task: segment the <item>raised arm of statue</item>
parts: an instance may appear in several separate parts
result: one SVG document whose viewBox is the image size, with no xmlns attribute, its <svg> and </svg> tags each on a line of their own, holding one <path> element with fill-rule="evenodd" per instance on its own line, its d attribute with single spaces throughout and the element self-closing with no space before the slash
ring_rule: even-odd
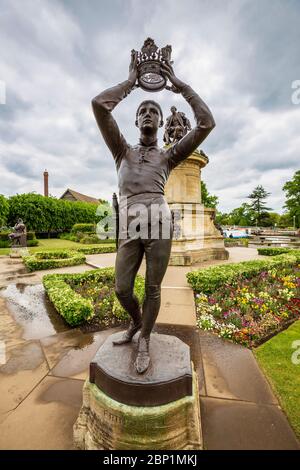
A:
<svg viewBox="0 0 300 470">
<path fill-rule="evenodd" d="M 196 122 L 196 126 L 178 142 L 173 145 L 168 151 L 169 153 L 170 164 L 171 170 L 190 155 L 204 140 L 215 126 L 215 122 L 211 112 L 206 104 L 190 86 L 184 83 L 176 77 L 170 64 L 168 63 L 163 66 L 163 71 L 173 85 L 170 89 L 176 92 L 180 92 L 192 108 Z"/>
<path fill-rule="evenodd" d="M 136 68 L 136 56 L 132 54 L 129 70 L 129 76 L 127 80 L 117 85 L 102 92 L 92 100 L 92 107 L 99 128 L 101 133 L 115 160 L 117 167 L 118 167 L 128 145 L 117 124 L 111 113 L 118 103 L 128 95 L 135 86 L 137 73 Z"/>
</svg>

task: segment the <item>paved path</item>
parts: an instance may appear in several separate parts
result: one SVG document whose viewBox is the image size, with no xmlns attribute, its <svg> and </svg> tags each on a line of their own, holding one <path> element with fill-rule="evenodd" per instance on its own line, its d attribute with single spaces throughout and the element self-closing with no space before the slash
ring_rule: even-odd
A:
<svg viewBox="0 0 300 470">
<path fill-rule="evenodd" d="M 0 368 L 0 449 L 72 449 L 72 428 L 81 407 L 83 382 L 88 376 L 89 363 L 102 343 L 114 330 L 85 334 L 78 329 L 70 329 L 56 313 L 49 316 L 47 309 L 39 304 L 31 309 L 27 302 L 27 292 L 40 298 L 41 292 L 40 282 L 45 270 L 26 277 L 21 264 L 13 266 L 18 273 L 14 273 L 8 258 L 0 258 L 0 285 L 6 285 L 13 281 L 6 292 L 21 303 L 21 308 L 17 309 L 0 296 L 0 339 L 6 343 L 6 361 Z M 190 345 L 192 358 L 199 378 L 202 429 L 205 449 L 299 449 L 299 444 L 251 352 L 245 348 L 224 341 L 212 334 L 199 331 L 195 326 L 195 312 L 192 292 L 186 282 L 185 273 L 195 267 L 169 267 L 163 285 L 162 306 L 156 331 L 163 333 L 174 334 Z M 256 250 L 241 248 L 231 248 L 229 261 L 221 261 L 201 264 L 207 265 L 238 261 L 256 258 Z M 88 256 L 88 263 L 101 266 L 113 266 L 115 254 Z M 48 272 L 82 272 L 92 266 L 76 266 Z M 140 270 L 144 273 L 144 264 Z"/>
</svg>

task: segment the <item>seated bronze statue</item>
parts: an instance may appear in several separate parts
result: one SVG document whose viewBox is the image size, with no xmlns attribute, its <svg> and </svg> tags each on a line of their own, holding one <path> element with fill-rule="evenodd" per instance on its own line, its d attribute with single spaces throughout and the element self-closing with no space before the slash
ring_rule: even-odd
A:
<svg viewBox="0 0 300 470">
<path fill-rule="evenodd" d="M 8 236 L 9 238 L 12 242 L 12 247 L 26 247 L 26 243 L 27 239 L 26 234 L 26 227 L 21 218 L 19 218 L 13 229 L 14 229 L 14 232 L 10 233 Z"/>
<path fill-rule="evenodd" d="M 190 122 L 183 112 L 178 112 L 176 107 L 172 105 L 171 110 L 171 115 L 167 118 L 166 122 L 164 135 L 163 140 L 167 145 L 175 142 L 179 140 L 187 134 L 187 132 L 191 130 L 191 126 Z"/>
<path fill-rule="evenodd" d="M 119 197 L 128 199 L 124 208 L 120 203 L 120 211 L 130 211 L 133 204 L 138 203 L 148 208 L 158 203 L 164 209 L 165 221 L 170 227 L 168 238 L 160 236 L 156 238 L 143 235 L 139 237 L 120 236 L 124 228 L 120 226 L 118 252 L 116 257 L 115 272 L 116 279 L 115 286 L 116 294 L 121 304 L 131 317 L 130 326 L 116 345 L 131 342 L 135 334 L 140 330 L 135 366 L 137 373 L 144 373 L 150 365 L 149 347 L 150 336 L 159 311 L 161 300 L 161 284 L 168 265 L 172 240 L 172 220 L 169 207 L 164 195 L 164 187 L 172 170 L 195 151 L 216 125 L 208 107 L 191 87 L 176 77 L 170 62 L 166 60 L 161 69 L 162 73 L 173 85 L 167 89 L 181 94 L 191 107 L 194 113 L 196 124 L 194 128 L 171 146 L 165 149 L 159 147 L 157 140 L 158 129 L 163 126 L 163 115 L 160 105 L 152 100 L 145 100 L 138 106 L 135 123 L 140 132 L 139 142 L 133 146 L 127 142 L 112 115 L 113 110 L 137 85 L 137 54 L 133 51 L 127 80 L 102 92 L 91 101 L 95 117 L 103 137 L 114 158 L 118 175 Z M 144 256 L 146 260 L 145 295 L 142 310 L 134 293 L 134 281 Z"/>
</svg>

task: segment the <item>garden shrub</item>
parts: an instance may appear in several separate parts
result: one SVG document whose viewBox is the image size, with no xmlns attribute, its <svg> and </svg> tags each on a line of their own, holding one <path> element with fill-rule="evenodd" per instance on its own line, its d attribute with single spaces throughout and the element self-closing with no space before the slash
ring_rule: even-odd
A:
<svg viewBox="0 0 300 470">
<path fill-rule="evenodd" d="M 4 196 L 0 194 L 0 227 L 2 227 L 6 223 L 9 212 L 9 205 L 8 201 Z"/>
<path fill-rule="evenodd" d="M 39 245 L 39 243 L 37 239 L 35 238 L 33 239 L 31 239 L 27 240 L 27 247 L 34 247 Z"/>
<path fill-rule="evenodd" d="M 58 238 L 60 239 L 67 240 L 71 241 L 78 242 L 78 240 L 77 236 L 68 232 L 66 234 L 65 232 L 60 234 L 59 234 Z"/>
<path fill-rule="evenodd" d="M 115 321 L 119 322 L 129 319 L 128 315 L 119 302 L 114 292 L 115 276 L 114 268 L 102 268 L 78 274 L 50 274 L 43 277 L 43 284 L 48 295 L 57 310 L 71 326 L 79 325 L 86 321 L 89 321 L 96 316 L 100 318 L 105 326 L 109 326 L 111 322 Z M 139 274 L 135 281 L 134 292 L 141 304 L 144 297 L 144 279 Z"/>
<path fill-rule="evenodd" d="M 95 224 L 91 223 L 78 223 L 74 224 L 71 230 L 71 233 L 76 234 L 79 232 L 83 232 L 94 233 L 96 232 L 96 228 Z"/>
<path fill-rule="evenodd" d="M 248 247 L 249 243 L 249 239 L 247 238 L 224 238 L 224 240 L 225 246 L 229 246 L 227 247 L 234 246 L 243 246 Z"/>
<path fill-rule="evenodd" d="M 187 273 L 186 277 L 193 290 L 198 293 L 202 292 L 206 294 L 210 294 L 216 289 L 226 284 L 228 285 L 232 285 L 241 278 L 250 278 L 265 270 L 271 269 L 274 267 L 283 267 L 295 264 L 296 262 L 300 261 L 300 251 L 293 250 L 293 253 L 277 255 L 274 259 L 262 260 L 257 260 L 214 266 L 208 268 Z"/>
<path fill-rule="evenodd" d="M 104 244 L 106 245 L 92 246 L 91 248 L 91 246 L 76 248 L 76 251 L 86 254 L 86 255 L 99 254 L 111 253 L 116 252 L 116 248 L 115 244 Z"/>
<path fill-rule="evenodd" d="M 270 256 L 274 256 L 286 253 L 291 252 L 291 248 L 285 247 L 268 247 L 263 248 L 257 248 L 258 253 L 259 255 Z"/>
<path fill-rule="evenodd" d="M 8 201 L 9 205 L 8 223 L 13 226 L 19 217 L 23 219 L 28 230 L 33 230 L 37 232 L 51 232 L 70 231 L 75 223 L 89 224 L 93 226 L 102 218 L 96 214 L 97 204 L 93 204 L 84 202 L 73 202 L 65 200 L 48 197 L 32 193 L 26 194 L 20 194 L 10 197 Z"/>
<path fill-rule="evenodd" d="M 54 305 L 56 309 L 69 325 L 74 326 L 89 320 L 93 317 L 94 313 L 92 302 L 89 300 L 84 298 L 75 292 L 65 281 L 62 275 L 51 274 L 43 277 L 43 284 L 49 298 Z"/>
<path fill-rule="evenodd" d="M 83 235 L 80 239 L 80 243 L 85 244 L 94 244 L 101 243 L 101 241 L 97 236 L 96 234 L 85 234 L 87 235 Z"/>
<path fill-rule="evenodd" d="M 31 271 L 47 269 L 63 267 L 77 265 L 81 264 L 85 262 L 85 257 L 83 253 L 79 253 L 75 251 L 71 250 L 59 250 L 55 251 L 41 251 L 31 255 L 27 256 L 23 256 L 23 261 L 26 267 Z"/>
</svg>

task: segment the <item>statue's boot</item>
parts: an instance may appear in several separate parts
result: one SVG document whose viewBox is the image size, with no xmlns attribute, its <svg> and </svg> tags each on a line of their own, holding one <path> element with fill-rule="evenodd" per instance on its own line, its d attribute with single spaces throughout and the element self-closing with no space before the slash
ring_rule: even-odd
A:
<svg viewBox="0 0 300 470">
<path fill-rule="evenodd" d="M 137 356 L 135 362 L 135 368 L 137 372 L 137 373 L 142 374 L 148 369 L 150 363 L 150 359 L 149 348 L 150 339 L 149 337 L 145 338 L 140 336 L 138 342 L 138 351 Z"/>
<path fill-rule="evenodd" d="M 131 342 L 134 336 L 142 326 L 142 318 L 140 314 L 139 315 L 135 320 L 131 320 L 128 328 L 126 331 L 119 340 L 112 341 L 114 345 L 120 345 L 125 344 Z"/>
</svg>

